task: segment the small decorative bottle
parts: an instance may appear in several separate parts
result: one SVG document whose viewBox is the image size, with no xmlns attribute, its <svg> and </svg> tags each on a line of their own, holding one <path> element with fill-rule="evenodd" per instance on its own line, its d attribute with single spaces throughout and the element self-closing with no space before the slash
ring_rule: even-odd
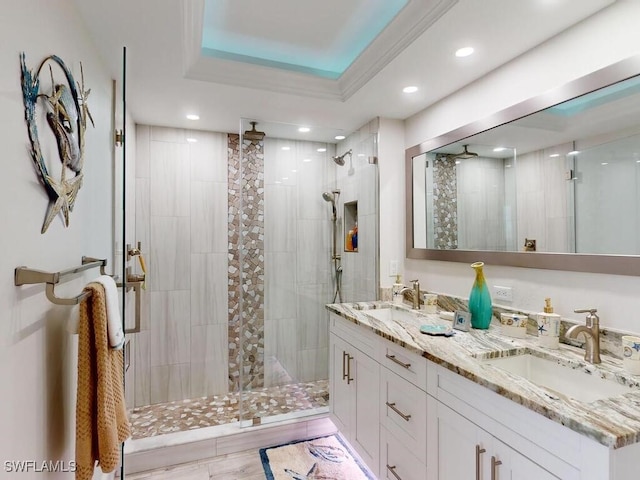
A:
<svg viewBox="0 0 640 480">
<path fill-rule="evenodd" d="M 356 221 L 354 228 L 353 227 L 352 243 L 353 249 L 354 251 L 358 251 L 358 226 Z"/>
<path fill-rule="evenodd" d="M 488 329 L 491 322 L 492 314 L 492 304 L 489 290 L 483 272 L 484 262 L 476 262 L 470 265 L 476 272 L 475 280 L 469 296 L 469 311 L 471 314 L 471 327 L 478 329 Z"/>
</svg>

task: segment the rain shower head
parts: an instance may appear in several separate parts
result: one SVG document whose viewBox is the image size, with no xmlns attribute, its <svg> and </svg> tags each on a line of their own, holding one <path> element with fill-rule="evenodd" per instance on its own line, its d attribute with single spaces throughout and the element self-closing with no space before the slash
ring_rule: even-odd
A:
<svg viewBox="0 0 640 480">
<path fill-rule="evenodd" d="M 478 154 L 474 152 L 469 152 L 468 149 L 468 145 L 463 145 L 463 152 L 462 152 L 458 154 L 451 154 L 447 155 L 448 160 L 449 159 L 468 159 L 479 156 L 478 155 Z"/>
<path fill-rule="evenodd" d="M 352 155 L 352 151 L 350 148 L 350 150 L 339 156 L 333 156 L 332 158 L 336 164 L 340 165 L 341 166 L 345 165 L 345 158 L 348 154 L 350 156 Z"/>
<path fill-rule="evenodd" d="M 248 140 L 255 141 L 261 141 L 265 138 L 265 133 L 260 131 L 256 131 L 256 126 L 257 122 L 253 121 L 250 122 L 250 123 L 252 127 L 251 130 L 248 130 L 244 132 L 243 138 Z"/>
</svg>

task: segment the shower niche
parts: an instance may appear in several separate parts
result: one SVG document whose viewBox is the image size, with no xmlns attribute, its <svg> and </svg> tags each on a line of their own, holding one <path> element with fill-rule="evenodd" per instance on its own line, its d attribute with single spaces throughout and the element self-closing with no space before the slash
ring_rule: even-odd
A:
<svg viewBox="0 0 640 480">
<path fill-rule="evenodd" d="M 358 201 L 353 201 L 351 202 L 345 202 L 344 204 L 343 223 L 344 221 L 343 232 L 345 232 L 344 251 L 347 252 L 358 252 Z"/>
</svg>

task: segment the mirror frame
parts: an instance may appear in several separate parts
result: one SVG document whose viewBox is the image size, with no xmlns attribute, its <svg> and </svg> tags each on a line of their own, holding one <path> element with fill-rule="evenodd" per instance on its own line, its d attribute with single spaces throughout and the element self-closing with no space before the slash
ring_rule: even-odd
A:
<svg viewBox="0 0 640 480">
<path fill-rule="evenodd" d="M 636 276 L 640 276 L 640 255 L 621 255 L 529 252 L 504 252 L 477 250 L 447 250 L 414 248 L 412 159 L 419 155 L 526 116 L 582 95 L 640 74 L 640 54 L 618 62 L 593 72 L 534 98 L 529 99 L 484 118 L 416 145 L 405 150 L 406 234 L 406 257 L 410 259 L 446 261 L 472 263 L 480 260 L 491 265 L 499 265 L 530 268 Z"/>
</svg>

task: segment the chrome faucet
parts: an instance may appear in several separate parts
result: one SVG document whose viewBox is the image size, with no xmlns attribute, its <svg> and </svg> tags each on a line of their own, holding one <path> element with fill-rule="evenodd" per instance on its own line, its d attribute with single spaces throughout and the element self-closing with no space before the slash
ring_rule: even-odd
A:
<svg viewBox="0 0 640 480">
<path fill-rule="evenodd" d="M 597 309 L 576 309 L 574 313 L 588 313 L 585 325 L 574 325 L 567 330 L 565 336 L 568 338 L 575 339 L 579 333 L 583 333 L 586 339 L 585 350 L 585 361 L 593 364 L 597 364 L 601 363 L 600 352 L 599 325 L 599 317 L 596 315 Z"/>
<path fill-rule="evenodd" d="M 412 308 L 418 310 L 420 309 L 420 287 L 419 280 L 411 280 L 412 287 L 404 287 L 400 290 L 399 294 L 404 297 L 404 294 L 408 292 L 411 293 L 412 301 Z"/>
</svg>

